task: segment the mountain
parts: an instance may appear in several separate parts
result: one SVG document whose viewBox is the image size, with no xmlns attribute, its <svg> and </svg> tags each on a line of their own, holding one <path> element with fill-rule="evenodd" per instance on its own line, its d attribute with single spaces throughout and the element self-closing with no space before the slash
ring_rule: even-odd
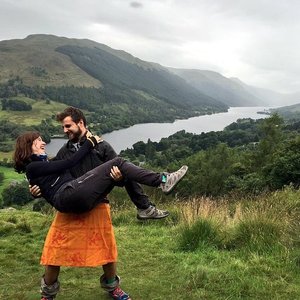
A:
<svg viewBox="0 0 300 300">
<path fill-rule="evenodd" d="M 265 106 L 268 102 L 264 100 L 247 89 L 240 83 L 225 77 L 220 74 L 216 72 L 206 70 L 188 69 L 183 69 L 169 68 L 170 71 L 186 80 L 186 82 L 200 91 L 205 94 L 213 98 L 217 99 L 221 101 L 229 106 Z"/>
<path fill-rule="evenodd" d="M 292 123 L 292 126 L 291 124 L 289 125 L 293 127 L 292 128 L 299 130 L 300 124 L 300 103 L 299 103 L 291 105 L 278 107 L 279 108 L 274 108 L 270 109 L 270 112 L 279 114 L 287 123 Z"/>
<path fill-rule="evenodd" d="M 262 99 L 270 105 L 273 106 L 293 105 L 294 104 L 300 103 L 300 93 L 293 93 L 287 94 L 277 92 L 267 89 L 260 88 L 249 85 L 246 84 L 237 78 L 231 78 L 231 80 L 242 86 L 250 93 L 261 99 Z"/>
<path fill-rule="evenodd" d="M 169 120 L 172 114 L 174 119 L 227 110 L 228 106 L 220 101 L 201 92 L 188 84 L 181 77 L 169 72 L 167 68 L 159 65 L 143 61 L 123 51 L 113 49 L 105 45 L 86 39 L 71 39 L 49 35 L 31 35 L 24 39 L 0 41 L 0 82 L 4 83 L 10 78 L 19 76 L 24 84 L 33 87 L 37 86 L 50 88 L 67 87 L 78 87 L 98 89 L 102 92 L 98 99 L 99 105 L 117 104 L 121 106 L 125 103 L 124 113 L 126 111 L 133 116 L 138 112 L 138 107 L 143 111 L 143 104 L 146 110 L 153 110 L 155 114 L 164 116 L 164 111 Z M 93 100 L 93 110 L 97 103 Z M 87 108 L 91 110 L 91 105 L 87 104 Z M 87 96 L 86 102 L 90 101 Z M 48 92 L 47 97 L 52 93 Z"/>
</svg>

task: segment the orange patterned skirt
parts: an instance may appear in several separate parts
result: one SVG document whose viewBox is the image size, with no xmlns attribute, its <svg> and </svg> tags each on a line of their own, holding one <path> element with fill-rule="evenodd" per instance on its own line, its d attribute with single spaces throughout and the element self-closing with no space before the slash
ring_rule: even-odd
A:
<svg viewBox="0 0 300 300">
<path fill-rule="evenodd" d="M 40 263 L 43 265 L 66 266 L 93 267 L 98 266 L 117 261 L 117 250 L 115 238 L 111 220 L 110 207 L 108 203 L 102 203 L 89 212 L 81 214 L 73 214 L 57 212 L 54 220 L 50 228 L 45 241 Z"/>
</svg>

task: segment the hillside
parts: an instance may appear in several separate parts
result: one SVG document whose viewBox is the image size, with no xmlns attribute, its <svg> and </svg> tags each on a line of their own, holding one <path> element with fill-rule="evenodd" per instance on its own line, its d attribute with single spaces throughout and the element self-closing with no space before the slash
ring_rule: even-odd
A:
<svg viewBox="0 0 300 300">
<path fill-rule="evenodd" d="M 100 87 L 101 83 L 87 74 L 76 66 L 67 58 L 54 51 L 59 46 L 67 44 L 79 44 L 90 45 L 89 41 L 79 41 L 75 39 L 58 38 L 50 35 L 31 35 L 24 39 L 9 40 L 0 42 L 0 82 L 6 82 L 9 78 L 18 76 L 23 79 L 24 84 L 29 85 L 48 85 L 57 86 L 70 85 L 91 87 L 90 86 Z"/>
<path fill-rule="evenodd" d="M 270 109 L 271 114 L 272 113 L 276 113 L 278 114 L 288 122 L 286 123 L 293 123 L 295 124 L 291 124 L 296 128 L 297 127 L 299 127 L 300 115 L 300 103 L 296 104 L 279 107 L 279 108 Z"/>
<path fill-rule="evenodd" d="M 268 102 L 262 99 L 251 93 L 247 90 L 240 84 L 227 78 L 216 72 L 206 70 L 188 69 L 183 69 L 169 68 L 170 71 L 176 74 L 184 79 L 189 84 L 208 96 L 218 99 L 224 103 L 230 106 L 265 106 Z"/>
<path fill-rule="evenodd" d="M 72 39 L 50 35 L 32 35 L 22 40 L 10 40 L 0 42 L 0 82 L 4 83 L 10 78 L 19 76 L 25 85 L 31 86 L 52 87 L 73 87 L 99 88 L 103 92 L 109 91 L 107 96 L 111 102 L 123 102 L 115 99 L 121 94 L 127 95 L 129 99 L 129 110 L 132 106 L 148 101 L 153 106 L 161 107 L 167 105 L 162 111 L 169 110 L 174 110 L 174 117 L 184 117 L 176 114 L 177 109 L 186 111 L 189 116 L 211 112 L 225 111 L 228 106 L 219 101 L 202 93 L 189 85 L 183 80 L 157 64 L 149 63 L 138 59 L 123 51 L 112 49 L 105 45 L 88 40 Z"/>
<path fill-rule="evenodd" d="M 33 34 L 23 39 L 19 39 L 0 41 L 0 82 L 6 82 L 8 78 L 19 76 L 23 79 L 24 83 L 30 85 L 42 85 L 59 86 L 68 85 L 101 87 L 101 82 L 90 76 L 71 62 L 69 58 L 55 51 L 57 47 L 69 45 L 70 46 L 78 46 L 92 49 L 97 48 L 112 54 L 117 57 L 131 63 L 136 64 L 145 68 L 153 68 L 154 64 L 144 62 L 121 50 L 115 50 L 103 44 L 86 39 L 72 39 L 64 37 L 58 37 L 53 35 Z"/>
<path fill-rule="evenodd" d="M 281 93 L 277 92 L 267 89 L 260 88 L 246 84 L 237 78 L 231 78 L 231 80 L 240 85 L 247 91 L 253 95 L 254 95 L 259 98 L 264 100 L 268 105 L 273 106 L 291 105 L 293 104 L 300 103 L 300 94 L 298 93 Z"/>
<path fill-rule="evenodd" d="M 177 197 L 175 201 L 161 204 L 172 213 L 165 220 L 144 222 L 137 221 L 133 208 L 120 207 L 120 203 L 124 203 L 123 197 L 112 203 L 112 216 L 118 247 L 118 273 L 122 279 L 122 288 L 131 295 L 132 299 L 161 299 L 170 300 L 180 296 L 184 299 L 258 299 L 262 300 L 279 299 L 285 300 L 298 299 L 300 291 L 299 261 L 299 192 L 288 188 L 283 191 L 259 198 L 215 200 L 207 198 L 194 198 L 187 202 Z M 19 210 L 0 210 L 0 262 L 1 268 L 0 299 L 39 299 L 39 282 L 44 270 L 39 261 L 45 236 L 54 217 L 52 213 L 33 212 L 23 208 Z M 62 268 L 60 276 L 61 289 L 56 299 L 82 299 L 87 300 L 108 299 L 104 292 L 99 286 L 99 268 Z"/>
</svg>

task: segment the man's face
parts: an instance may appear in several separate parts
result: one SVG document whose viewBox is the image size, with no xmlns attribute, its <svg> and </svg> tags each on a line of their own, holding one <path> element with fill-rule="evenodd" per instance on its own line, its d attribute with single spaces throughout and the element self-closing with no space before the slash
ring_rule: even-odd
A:
<svg viewBox="0 0 300 300">
<path fill-rule="evenodd" d="M 68 137 L 69 140 L 76 143 L 77 142 L 78 142 L 85 132 L 84 129 L 83 121 L 82 120 L 78 123 L 75 123 L 70 116 L 68 116 L 61 122 L 64 132 Z"/>
</svg>

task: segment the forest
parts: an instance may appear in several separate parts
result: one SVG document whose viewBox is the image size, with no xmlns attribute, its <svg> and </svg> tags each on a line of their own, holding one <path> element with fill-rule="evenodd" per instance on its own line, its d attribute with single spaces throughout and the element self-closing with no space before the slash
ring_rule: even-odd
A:
<svg viewBox="0 0 300 300">
<path fill-rule="evenodd" d="M 159 122 L 171 122 L 177 119 L 183 119 L 204 114 L 218 112 L 227 110 L 227 106 L 223 104 L 217 103 L 207 104 L 200 101 L 197 105 L 197 95 L 193 95 L 194 101 L 189 101 L 180 94 L 179 90 L 169 94 L 161 87 L 156 90 L 144 88 L 141 86 L 126 88 L 121 84 L 106 82 L 104 88 L 69 86 L 31 86 L 25 85 L 20 77 L 16 77 L 9 80 L 5 83 L 0 84 L 0 97 L 2 110 L 21 111 L 31 110 L 30 105 L 16 98 L 21 96 L 38 101 L 44 101 L 46 104 L 52 101 L 78 107 L 88 112 L 88 120 L 94 130 L 102 134 L 108 132 L 122 128 L 125 128 L 138 123 Z M 184 100 L 183 105 L 180 101 L 180 98 Z M 153 74 L 150 76 L 155 76 L 158 74 Z M 165 85 L 167 90 L 168 83 Z"/>
<path fill-rule="evenodd" d="M 198 135 L 180 131 L 167 138 L 163 138 L 160 142 L 137 142 L 132 148 L 121 152 L 120 155 L 138 165 L 159 170 L 173 170 L 183 164 L 187 164 L 189 168 L 188 174 L 176 190 L 176 195 L 183 199 L 196 196 L 206 196 L 221 197 L 225 195 L 239 194 L 243 196 L 248 195 L 257 195 L 282 188 L 288 185 L 298 187 L 300 180 L 300 150 L 299 126 L 285 125 L 284 121 L 277 113 L 268 118 L 258 120 L 242 119 L 227 126 L 223 131 L 203 133 Z M 23 194 L 18 185 L 14 184 L 3 191 L 3 205 L 14 205 L 13 194 Z M 18 130 L 12 131 L 13 126 L 8 123 L 0 125 L 5 126 L 7 132 L 11 131 L 11 135 L 16 135 Z M 33 199 L 26 196 L 17 199 L 18 204 L 25 204 Z M 40 126 L 41 133 L 49 132 L 47 126 Z M 6 161 L 2 162 L 2 166 L 12 166 Z M 26 183 L 25 185 L 24 194 L 28 193 Z"/>
<path fill-rule="evenodd" d="M 158 142 L 139 142 L 133 145 L 133 149 L 122 150 L 121 155 L 138 164 L 160 169 L 165 168 L 173 169 L 181 164 L 187 164 L 189 168 L 189 173 L 177 190 L 178 195 L 183 197 L 198 196 L 223 196 L 227 194 L 237 193 L 242 195 L 253 194 L 257 195 L 264 192 L 280 189 L 287 185 L 298 187 L 300 180 L 300 149 L 299 126 L 285 125 L 284 121 L 278 114 L 274 114 L 270 118 L 257 120 L 246 119 L 240 120 L 228 126 L 222 131 L 204 133 L 197 135 L 181 131 Z"/>
</svg>

